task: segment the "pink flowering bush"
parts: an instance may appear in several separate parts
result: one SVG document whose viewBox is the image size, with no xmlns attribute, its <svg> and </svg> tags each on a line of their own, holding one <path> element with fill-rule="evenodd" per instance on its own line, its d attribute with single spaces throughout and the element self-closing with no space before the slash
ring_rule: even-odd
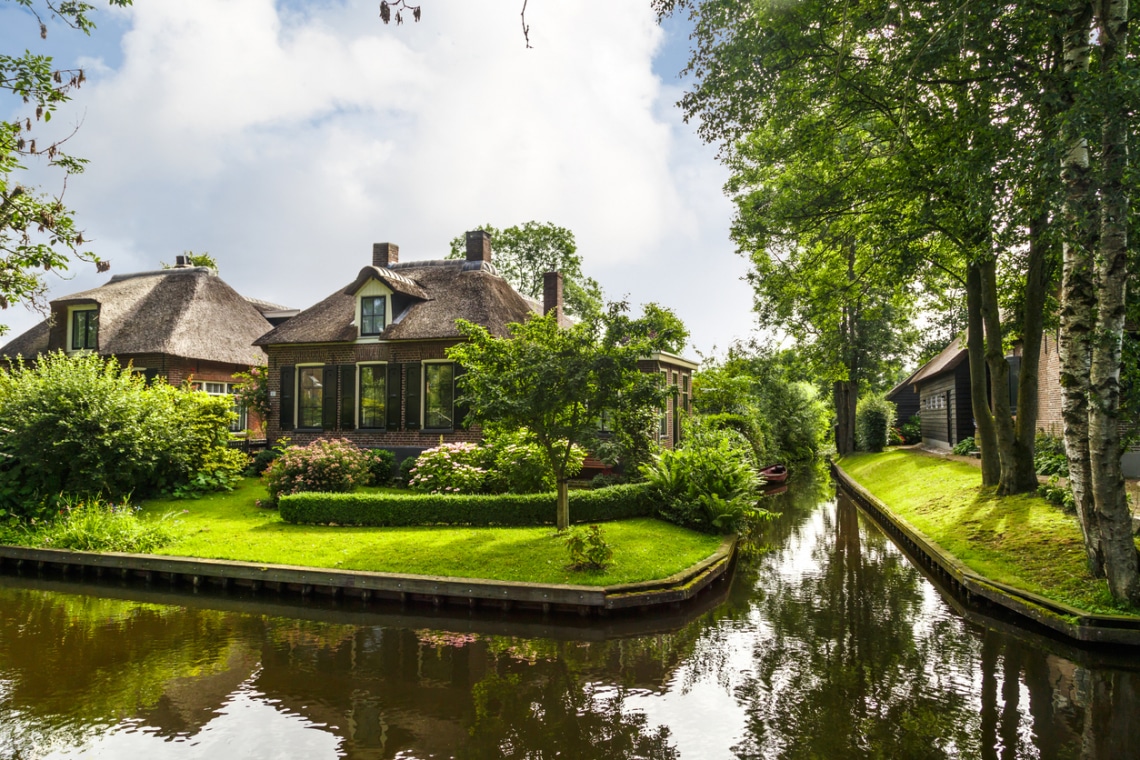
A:
<svg viewBox="0 0 1140 760">
<path fill-rule="evenodd" d="M 358 485 L 370 483 L 369 456 L 347 439 L 321 440 L 315 441 L 305 446 L 292 446 L 285 448 L 265 472 L 263 478 L 269 493 L 269 506 L 276 507 L 280 496 L 302 492 L 350 492 Z"/>
<path fill-rule="evenodd" d="M 487 474 L 485 463 L 487 456 L 485 449 L 472 443 L 441 443 L 439 446 L 423 451 L 410 471 L 409 488 L 432 493 L 474 494 L 482 492 Z"/>
</svg>

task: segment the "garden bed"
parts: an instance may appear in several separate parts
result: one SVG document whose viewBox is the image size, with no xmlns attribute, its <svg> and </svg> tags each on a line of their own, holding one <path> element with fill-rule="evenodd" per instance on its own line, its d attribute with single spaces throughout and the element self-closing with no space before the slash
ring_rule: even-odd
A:
<svg viewBox="0 0 1140 760">
<path fill-rule="evenodd" d="M 669 577 L 712 555 L 721 545 L 722 537 L 700 534 L 650 517 L 604 523 L 605 538 L 614 548 L 613 562 L 605 571 L 592 572 L 569 570 L 566 543 L 549 527 L 422 527 L 380 528 L 295 525 L 284 522 L 277 511 L 257 507 L 256 501 L 267 497 L 259 481 L 246 478 L 234 492 L 214 494 L 198 500 L 154 500 L 144 503 L 144 513 L 157 516 L 172 512 L 181 525 L 182 538 L 154 554 L 335 569 L 540 583 L 603 586 L 641 582 Z"/>
<path fill-rule="evenodd" d="M 975 573 L 997 582 L 1028 591 L 1053 601 L 1093 613 L 1139 615 L 1140 610 L 1121 607 L 1112 600 L 1105 581 L 1092 578 L 1087 569 L 1081 533 L 1075 514 L 1069 513 L 1032 494 L 998 498 L 994 488 L 982 488 L 980 471 L 970 464 L 904 451 L 894 451 L 877 454 L 855 454 L 844 457 L 840 463 L 843 471 L 896 514 Z"/>
</svg>

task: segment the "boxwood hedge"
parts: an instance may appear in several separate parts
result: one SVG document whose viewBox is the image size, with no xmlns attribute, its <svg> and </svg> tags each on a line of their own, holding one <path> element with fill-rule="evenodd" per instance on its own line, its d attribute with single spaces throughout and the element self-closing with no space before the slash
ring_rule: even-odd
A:
<svg viewBox="0 0 1140 760">
<path fill-rule="evenodd" d="M 468 495 L 345 493 L 320 493 L 304 492 L 282 496 L 279 503 L 280 516 L 287 522 L 303 524 L 328 524 L 368 526 L 471 525 L 520 526 L 554 524 L 556 497 L 554 492 L 535 494 Z M 597 489 L 570 492 L 570 518 L 575 523 L 597 522 L 655 515 L 658 507 L 655 491 L 647 484 L 626 484 Z"/>
</svg>

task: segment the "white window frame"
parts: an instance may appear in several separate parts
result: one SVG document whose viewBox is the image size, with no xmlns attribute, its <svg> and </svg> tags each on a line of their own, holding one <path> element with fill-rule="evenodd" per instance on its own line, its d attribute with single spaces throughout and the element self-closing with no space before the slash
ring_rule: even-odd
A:
<svg viewBox="0 0 1140 760">
<path fill-rule="evenodd" d="M 420 409 L 421 431 L 429 432 L 455 431 L 455 395 L 454 391 L 455 373 L 458 363 L 450 359 L 432 359 L 421 361 L 420 384 Z M 427 387 L 427 365 L 449 364 L 453 366 L 452 380 L 453 384 L 452 399 L 452 426 L 448 428 L 428 428 L 426 410 L 428 400 Z"/>
<path fill-rule="evenodd" d="M 323 370 L 326 365 L 325 363 L 306 363 L 295 365 L 294 378 L 294 426 L 296 430 L 307 431 L 324 430 L 323 423 L 323 396 L 322 394 L 321 419 L 316 427 L 309 427 L 303 426 L 300 417 L 301 383 L 302 369 L 320 368 L 322 373 L 321 381 L 323 390 Z"/>
<path fill-rule="evenodd" d="M 385 316 L 384 320 L 385 330 L 393 324 L 393 316 L 392 301 L 393 291 L 378 280 L 373 279 L 363 284 L 354 295 L 355 305 L 355 325 L 357 329 L 357 342 L 366 343 L 380 342 L 379 334 L 372 334 L 366 335 L 362 333 L 363 322 L 362 315 L 362 298 L 383 296 L 385 300 Z"/>
<path fill-rule="evenodd" d="M 367 361 L 356 363 L 356 393 L 354 418 L 355 428 L 359 430 L 378 431 L 387 430 L 387 404 L 388 400 L 387 375 L 387 367 L 390 362 L 382 361 Z M 384 398 L 385 410 L 383 424 L 379 427 L 365 427 L 361 424 L 363 407 L 362 402 L 362 369 L 366 366 L 374 367 L 379 366 L 384 368 Z"/>
<path fill-rule="evenodd" d="M 248 426 L 248 411 L 238 400 L 235 394 L 238 383 L 226 381 L 200 380 L 193 380 L 190 386 L 195 390 L 200 391 L 212 396 L 230 396 L 233 401 L 234 412 L 238 415 L 236 422 L 231 423 L 230 432 L 235 434 L 244 432 Z M 209 386 L 221 386 L 212 388 Z M 138 371 L 142 371 L 141 367 Z"/>
</svg>

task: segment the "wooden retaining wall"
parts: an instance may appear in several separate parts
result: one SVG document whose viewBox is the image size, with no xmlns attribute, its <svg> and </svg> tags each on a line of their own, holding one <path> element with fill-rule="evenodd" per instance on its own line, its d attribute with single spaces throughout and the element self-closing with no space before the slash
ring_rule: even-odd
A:
<svg viewBox="0 0 1140 760">
<path fill-rule="evenodd" d="M 0 545 L 0 570 L 53 572 L 74 578 L 107 576 L 150 583 L 163 579 L 171 584 L 198 588 L 210 585 L 225 589 L 231 585 L 257 591 L 358 598 L 366 602 L 373 599 L 444 606 L 489 607 L 504 610 L 518 609 L 605 615 L 618 611 L 642 611 L 664 605 L 674 608 L 695 597 L 716 580 L 725 578 L 735 555 L 736 537 L 726 538 L 714 554 L 678 574 L 657 581 L 601 587 L 515 582 L 341 570 L 220 560 L 119 553 L 97 553 Z"/>
<path fill-rule="evenodd" d="M 997 607 L 1052 633 L 1080 643 L 1140 646 L 1140 617 L 1090 613 L 987 578 L 972 570 L 889 509 L 889 507 L 855 481 L 836 464 L 832 462 L 831 471 L 833 476 L 868 515 L 946 588 L 958 596 L 969 606 L 976 608 Z"/>
</svg>

